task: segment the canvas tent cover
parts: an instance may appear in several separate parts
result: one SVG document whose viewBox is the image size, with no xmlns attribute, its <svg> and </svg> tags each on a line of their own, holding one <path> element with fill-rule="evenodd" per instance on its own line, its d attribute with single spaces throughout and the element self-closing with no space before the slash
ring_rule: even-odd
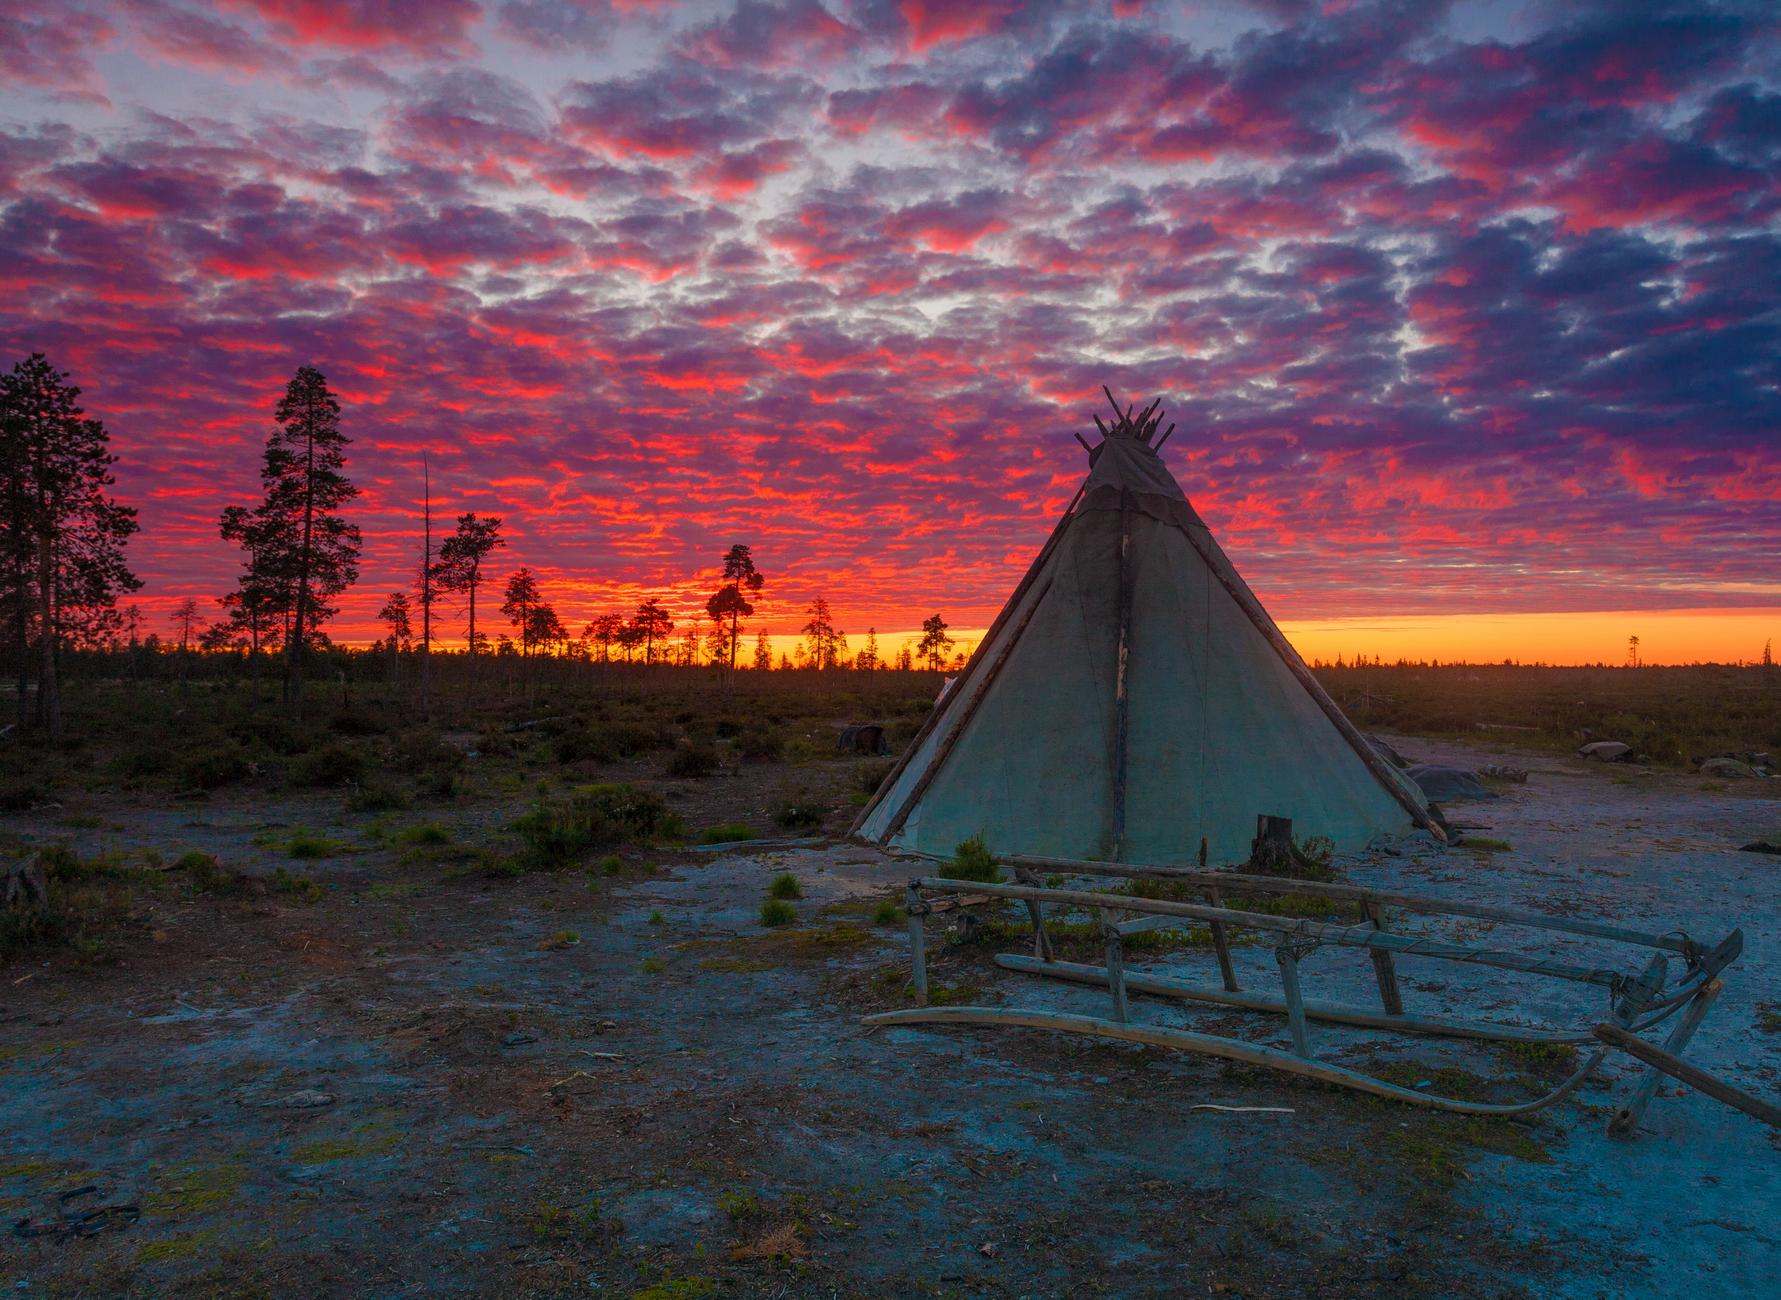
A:
<svg viewBox="0 0 1781 1300">
<path fill-rule="evenodd" d="M 981 832 L 992 852 L 1191 866 L 1199 860 L 1202 836 L 1212 865 L 1245 860 L 1260 813 L 1292 818 L 1297 836 L 1324 835 L 1342 850 L 1431 823 L 1425 797 L 1371 749 L 1326 695 L 1228 562 L 1149 441 L 1155 426 L 1128 414 L 1091 453 L 1091 471 L 1079 495 L 971 661 L 854 826 L 860 838 L 937 857 L 950 856 L 961 841 Z"/>
</svg>

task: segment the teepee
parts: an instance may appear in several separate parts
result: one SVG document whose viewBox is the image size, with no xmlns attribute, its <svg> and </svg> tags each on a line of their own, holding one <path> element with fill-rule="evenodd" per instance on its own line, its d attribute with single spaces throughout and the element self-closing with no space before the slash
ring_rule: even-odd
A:
<svg viewBox="0 0 1781 1300">
<path fill-rule="evenodd" d="M 1126 408 L 1089 451 L 1089 477 L 956 682 L 854 824 L 856 837 L 940 858 L 980 832 L 992 852 L 1165 865 L 1224 864 L 1247 859 L 1260 814 L 1291 818 L 1297 837 L 1327 836 L 1341 851 L 1421 826 L 1442 833 L 1421 792 L 1375 752 L 1324 691 L 1220 549 L 1159 456 L 1160 401 L 1138 415 Z"/>
</svg>

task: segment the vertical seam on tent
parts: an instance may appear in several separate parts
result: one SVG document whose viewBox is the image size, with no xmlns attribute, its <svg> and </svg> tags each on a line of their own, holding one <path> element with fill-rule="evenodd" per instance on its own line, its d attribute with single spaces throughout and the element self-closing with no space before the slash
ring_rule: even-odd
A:
<svg viewBox="0 0 1781 1300">
<path fill-rule="evenodd" d="M 1119 615 L 1115 691 L 1116 716 L 1113 785 L 1113 814 L 1112 861 L 1123 859 L 1125 838 L 1128 730 L 1128 665 L 1133 597 L 1131 545 L 1131 514 L 1129 490 L 1121 488 L 1121 527 L 1119 557 Z"/>
<path fill-rule="evenodd" d="M 1199 728 L 1198 789 L 1196 824 L 1201 831 L 1203 844 L 1207 826 L 1206 789 L 1206 762 L 1208 722 L 1209 676 L 1214 661 L 1211 653 L 1210 636 L 1211 574 L 1205 571 L 1202 575 L 1203 605 L 1202 612 Z M 1201 867 L 1206 866 L 1202 856 Z"/>
</svg>

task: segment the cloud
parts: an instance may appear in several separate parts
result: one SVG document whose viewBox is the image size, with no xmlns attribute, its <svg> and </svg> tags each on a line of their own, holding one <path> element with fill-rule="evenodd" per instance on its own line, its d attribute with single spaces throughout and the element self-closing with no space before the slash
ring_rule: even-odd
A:
<svg viewBox="0 0 1781 1300">
<path fill-rule="evenodd" d="M 750 540 L 770 578 L 762 618 L 785 631 L 820 592 L 850 629 L 907 627 L 939 607 L 958 626 L 986 622 L 1074 489 L 1103 381 L 1128 398 L 1163 395 L 1178 429 L 1163 454 L 1241 567 L 1282 616 L 1736 604 L 1781 564 L 1781 344 L 1778 35 L 1754 10 L 1535 6 L 1509 28 L 1426 4 L 1265 5 L 1215 48 L 1192 42 L 1166 8 L 1100 3 L 951 7 L 872 0 L 727 4 L 705 12 L 596 0 L 437 4 L 136 0 L 112 9 L 27 7 L 0 41 L 9 104 L 0 138 L 0 349 L 44 349 L 75 375 L 117 439 L 119 492 L 144 509 L 134 553 L 149 610 L 227 590 L 236 561 L 214 534 L 217 511 L 251 495 L 272 401 L 297 363 L 319 364 L 342 394 L 367 548 L 364 589 L 347 598 L 338 630 L 370 636 L 376 603 L 413 565 L 418 454 L 429 452 L 440 510 L 490 510 L 509 519 L 512 561 L 537 569 L 571 622 L 655 591 L 690 616 L 730 543 Z M 100 83 L 97 51 L 181 75 Z"/>
</svg>

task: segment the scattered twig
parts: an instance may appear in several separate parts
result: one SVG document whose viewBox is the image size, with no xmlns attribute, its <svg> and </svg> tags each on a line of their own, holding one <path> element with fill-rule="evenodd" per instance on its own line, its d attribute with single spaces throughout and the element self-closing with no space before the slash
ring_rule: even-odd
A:
<svg viewBox="0 0 1781 1300">
<path fill-rule="evenodd" d="M 1266 1106 L 1236 1106 L 1208 1103 L 1189 1105 L 1189 1111 L 1211 1111 L 1229 1113 L 1265 1113 L 1296 1114 L 1295 1108 Z"/>
</svg>

